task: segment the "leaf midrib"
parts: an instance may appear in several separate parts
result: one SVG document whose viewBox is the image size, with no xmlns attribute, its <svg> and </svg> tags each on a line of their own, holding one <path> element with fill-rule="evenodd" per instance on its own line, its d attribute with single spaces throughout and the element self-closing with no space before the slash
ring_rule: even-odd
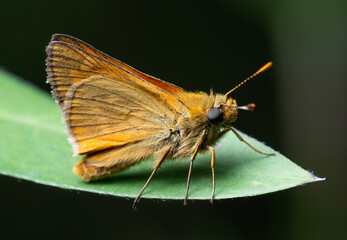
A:
<svg viewBox="0 0 347 240">
<path fill-rule="evenodd" d="M 34 118 L 25 116 L 21 116 L 10 113 L 4 112 L 0 112 L 0 119 L 13 123 L 18 123 L 24 125 L 25 125 L 43 130 L 46 130 L 60 135 L 64 135 L 65 133 L 61 131 L 61 126 L 54 125 L 50 124 L 46 124 L 38 119 L 43 118 L 49 119 L 50 115 L 42 115 L 38 117 Z"/>
</svg>

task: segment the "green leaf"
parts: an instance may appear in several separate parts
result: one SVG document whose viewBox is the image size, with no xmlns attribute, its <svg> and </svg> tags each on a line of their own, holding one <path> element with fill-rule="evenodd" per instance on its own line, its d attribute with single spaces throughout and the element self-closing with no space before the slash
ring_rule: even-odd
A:
<svg viewBox="0 0 347 240">
<path fill-rule="evenodd" d="M 126 197 L 135 197 L 141 189 L 152 171 L 152 161 L 145 161 L 111 178 L 88 183 L 82 182 L 79 177 L 72 173 L 72 166 L 81 159 L 72 157 L 72 149 L 68 142 L 60 111 L 50 95 L 6 72 L 0 70 L 0 173 L 48 185 L 69 189 L 76 189 L 86 191 Z M 315 181 L 323 180 L 304 170 L 279 153 L 270 157 L 259 154 L 237 139 L 231 131 L 215 146 L 216 152 L 216 199 L 240 197 L 257 195 L 276 191 Z M 172 199 L 183 199 L 185 195 L 186 183 L 189 164 L 189 159 L 178 161 L 168 161 L 164 163 L 152 180 L 142 197 L 147 198 Z M 210 199 L 211 195 L 212 185 L 210 164 L 211 154 L 199 154 L 194 163 L 189 194 L 189 199 Z M 260 150 L 266 152 L 274 152 L 273 150 L 254 139 L 240 133 L 248 142 Z"/>
</svg>

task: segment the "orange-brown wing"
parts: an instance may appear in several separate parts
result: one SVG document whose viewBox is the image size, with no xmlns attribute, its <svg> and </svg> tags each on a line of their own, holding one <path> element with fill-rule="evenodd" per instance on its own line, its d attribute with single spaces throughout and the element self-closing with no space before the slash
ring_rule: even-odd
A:
<svg viewBox="0 0 347 240">
<path fill-rule="evenodd" d="M 176 94 L 184 92 L 182 89 L 161 80 L 140 72 L 125 64 L 107 55 L 87 44 L 73 37 L 61 34 L 54 34 L 46 50 L 48 56 L 46 62 L 47 67 L 48 81 L 52 86 L 54 97 L 62 108 L 66 99 L 66 94 L 72 84 L 79 82 L 92 76 L 103 75 L 114 75 L 122 78 L 126 78 L 135 82 L 151 85 L 152 91 L 162 93 L 164 92 L 170 95 L 169 99 Z"/>
<path fill-rule="evenodd" d="M 154 94 L 145 85 L 137 83 L 131 80 L 111 75 L 104 75 L 102 76 L 95 76 L 74 84 L 67 93 L 65 106 L 63 111 L 65 120 L 66 120 L 71 142 L 74 148 L 75 155 L 88 154 L 105 149 L 123 146 L 131 144 L 135 146 L 140 142 L 145 143 L 146 141 L 156 145 L 163 139 L 169 136 L 174 119 L 177 118 L 177 112 L 172 109 L 171 105 L 166 102 L 161 101 L 161 95 Z M 148 144 L 148 151 L 154 147 Z"/>
<path fill-rule="evenodd" d="M 74 167 L 74 172 L 78 175 L 80 175 L 83 181 L 88 181 L 98 179 L 122 171 L 146 158 L 152 155 L 157 149 L 157 143 L 153 142 L 153 141 L 149 143 L 145 141 L 146 142 L 139 142 L 135 144 L 128 144 L 124 146 L 111 148 L 96 152 L 85 155 L 83 159 L 78 163 Z"/>
</svg>

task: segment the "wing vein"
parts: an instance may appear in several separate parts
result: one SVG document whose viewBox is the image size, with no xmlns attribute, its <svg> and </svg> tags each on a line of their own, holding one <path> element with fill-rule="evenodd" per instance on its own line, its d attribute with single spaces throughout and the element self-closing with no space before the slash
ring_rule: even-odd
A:
<svg viewBox="0 0 347 240">
<path fill-rule="evenodd" d="M 160 116 L 162 115 L 161 113 L 154 111 L 153 112 L 153 108 L 149 108 L 148 105 L 142 104 L 140 102 L 136 102 L 118 93 L 105 88 L 100 86 L 93 85 L 93 82 L 89 82 L 84 84 L 86 86 L 92 86 L 96 88 L 98 88 L 113 94 L 122 98 L 139 106 L 143 107 L 143 108 L 148 110 L 151 112 L 155 113 Z M 116 83 L 132 91 L 136 91 L 137 92 L 143 96 L 146 96 L 147 100 L 149 100 L 156 108 L 160 109 L 160 106 L 156 104 L 157 103 L 150 98 L 138 91 L 137 89 L 131 88 L 129 86 L 122 84 L 119 82 Z"/>
<path fill-rule="evenodd" d="M 100 58 L 95 55 L 88 52 L 81 48 L 71 44 L 63 42 L 56 42 L 58 43 L 65 46 L 84 58 L 84 59 L 90 63 L 96 68 L 102 70 L 100 71 L 105 71 L 105 70 L 109 73 L 113 73 L 111 72 L 110 72 L 108 66 L 102 66 L 98 63 L 101 61 L 94 61 L 97 62 L 99 66 L 98 67 L 91 61 L 84 56 L 84 55 L 77 51 L 77 50 L 81 51 L 86 54 L 90 57 L 93 58 L 93 57 L 99 59 L 97 60 L 101 60 Z"/>
<path fill-rule="evenodd" d="M 52 61 L 58 62 L 66 60 L 73 61 L 82 65 L 86 66 L 90 68 L 93 68 L 93 66 L 98 69 L 101 70 L 102 70 L 101 68 L 97 67 L 94 65 L 93 64 L 93 63 L 89 61 L 92 65 L 86 64 L 87 63 L 80 60 L 80 59 L 68 57 L 64 55 L 60 54 L 52 53 L 51 54 Z M 56 59 L 59 58 L 61 59 Z"/>
<path fill-rule="evenodd" d="M 133 128 L 135 127 L 121 129 L 116 131 L 113 131 L 108 133 L 96 135 L 89 137 L 81 139 L 77 139 L 78 142 L 99 137 L 110 135 L 116 133 L 127 131 L 131 129 L 142 130 L 147 129 L 147 130 L 151 129 L 155 130 L 153 129 L 163 129 L 160 127 L 153 127 L 155 126 L 147 127 L 141 126 L 141 128 Z"/>
</svg>

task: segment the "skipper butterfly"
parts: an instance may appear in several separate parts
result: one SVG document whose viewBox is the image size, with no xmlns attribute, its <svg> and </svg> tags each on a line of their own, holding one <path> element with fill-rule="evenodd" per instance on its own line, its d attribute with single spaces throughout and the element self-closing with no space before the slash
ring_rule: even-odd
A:
<svg viewBox="0 0 347 240">
<path fill-rule="evenodd" d="M 227 96 L 233 91 L 247 81 L 270 67 L 272 63 L 268 63 L 247 79 L 225 94 L 197 92 L 188 92 L 174 85 L 143 73 L 105 54 L 80 40 L 73 37 L 61 34 L 54 34 L 46 50 L 48 56 L 46 61 L 48 80 L 52 87 L 53 95 L 62 110 L 63 117 L 66 123 L 70 142 L 73 147 L 74 156 L 83 155 L 83 159 L 74 166 L 74 171 L 84 181 L 90 181 L 109 176 L 124 170 L 150 157 L 155 157 L 156 161 L 152 173 L 133 203 L 134 209 L 140 197 L 157 170 L 166 159 L 179 159 L 190 157 L 190 163 L 184 205 L 187 201 L 190 180 L 194 159 L 198 153 L 212 153 L 211 165 L 213 186 L 211 202 L 213 202 L 215 190 L 215 151 L 213 147 L 222 136 L 229 131 L 234 132 L 240 141 L 244 142 L 254 150 L 265 155 L 274 155 L 259 151 L 248 143 L 232 128 L 232 123 L 237 119 L 238 109 L 253 110 L 255 105 L 238 106 L 235 99 Z"/>
</svg>

